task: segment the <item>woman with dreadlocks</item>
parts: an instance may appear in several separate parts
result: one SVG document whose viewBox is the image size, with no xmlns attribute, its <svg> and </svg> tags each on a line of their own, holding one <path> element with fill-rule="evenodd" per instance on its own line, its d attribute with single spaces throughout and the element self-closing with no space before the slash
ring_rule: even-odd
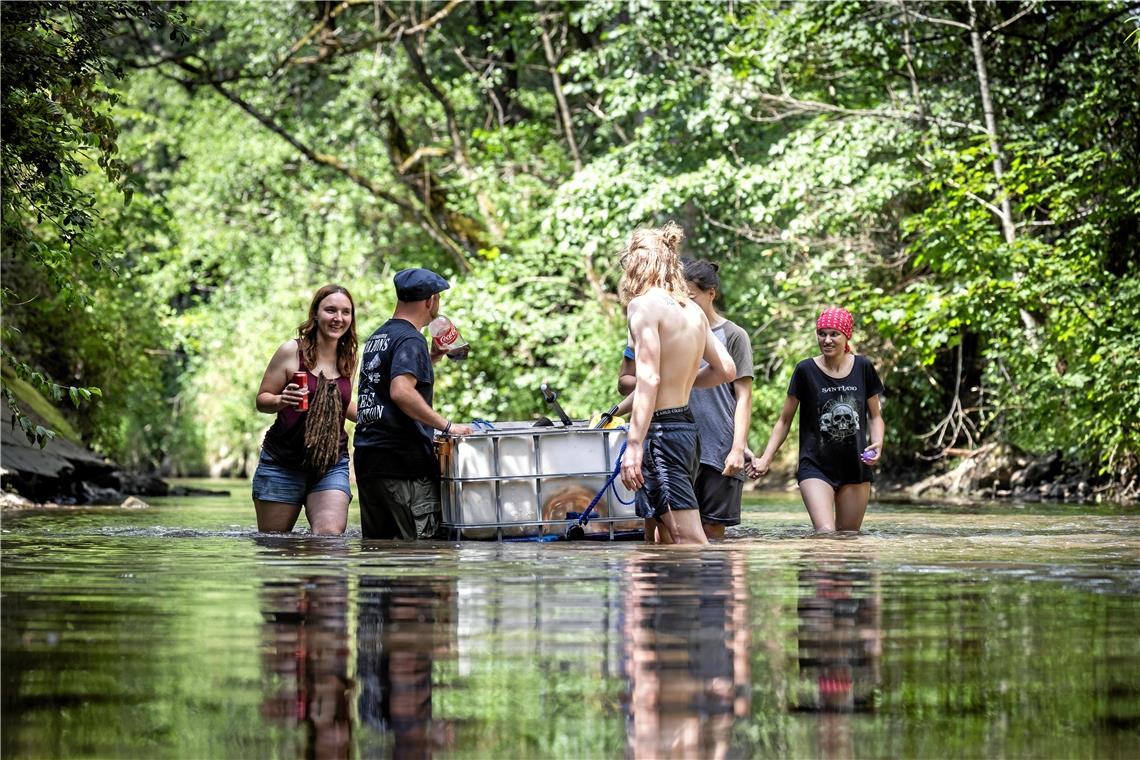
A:
<svg viewBox="0 0 1140 760">
<path fill-rule="evenodd" d="M 346 530 L 348 506 L 351 499 L 345 419 L 356 420 L 356 402 L 351 388 L 358 347 L 353 300 L 348 290 L 333 284 L 318 289 L 310 304 L 308 319 L 298 327 L 298 337 L 282 344 L 271 359 L 259 387 L 256 402 L 258 411 L 278 416 L 266 434 L 252 487 L 259 532 L 288 532 L 292 530 L 303 506 L 313 534 L 341 534 Z M 292 379 L 295 372 L 307 372 L 307 389 L 295 384 Z M 297 409 L 307 394 L 309 400 L 307 411 Z"/>
</svg>

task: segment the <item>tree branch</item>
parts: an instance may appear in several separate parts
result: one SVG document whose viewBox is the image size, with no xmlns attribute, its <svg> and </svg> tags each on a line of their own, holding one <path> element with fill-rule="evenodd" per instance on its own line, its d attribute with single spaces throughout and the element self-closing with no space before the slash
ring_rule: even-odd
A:
<svg viewBox="0 0 1140 760">
<path fill-rule="evenodd" d="M 780 120 L 804 113 L 829 113 L 846 116 L 882 118 L 934 123 L 941 126 L 949 126 L 982 134 L 987 134 L 985 127 L 927 115 L 920 111 L 916 113 L 891 109 L 853 109 L 822 102 L 803 100 L 784 95 L 777 95 L 769 93 L 756 93 L 753 97 L 765 103 L 793 108 L 791 112 L 777 113 L 772 118 L 756 117 L 746 114 L 746 118 L 755 121 L 765 121 Z"/>
<path fill-rule="evenodd" d="M 416 47 L 413 38 L 404 35 L 401 41 L 414 71 L 422 85 L 443 108 L 452 150 L 452 156 L 464 179 L 473 185 L 473 191 L 488 230 L 497 238 L 502 238 L 502 230 L 498 224 L 494 207 L 490 200 L 476 185 L 478 179 L 470 163 L 465 144 L 454 107 L 444 93 L 437 87 Z"/>
<path fill-rule="evenodd" d="M 984 36 L 987 38 L 992 35 L 1009 26 L 1038 7 L 1036 2 L 1030 2 L 1027 7 L 1004 22 L 988 30 Z"/>
<path fill-rule="evenodd" d="M 403 31 L 402 34 L 419 34 L 429 29 L 440 22 L 465 0 L 450 0 L 447 5 L 435 14 L 419 24 Z"/>
<path fill-rule="evenodd" d="M 903 49 L 906 62 L 907 75 L 918 112 L 918 119 L 921 129 L 926 130 L 927 119 L 925 103 L 919 86 L 917 73 L 914 62 L 913 43 L 911 36 L 912 26 L 910 20 L 910 14 L 904 0 L 899 0 L 899 5 L 902 10 L 904 19 L 903 32 Z"/>
<path fill-rule="evenodd" d="M 418 224 L 428 235 L 450 253 L 462 272 L 471 270 L 464 249 L 440 228 L 435 221 L 410 202 L 389 192 L 335 156 L 317 151 L 302 142 L 271 118 L 218 82 L 209 82 L 210 87 L 252 117 L 267 129 L 280 137 L 315 164 L 333 169 L 367 191 L 374 197 L 385 201 L 399 208 Z M 180 67 L 196 76 L 202 76 L 203 72 L 197 67 L 185 61 L 178 61 Z"/>
<path fill-rule="evenodd" d="M 493 87 L 487 85 L 488 76 L 477 69 L 464 53 L 462 47 L 456 46 L 452 50 L 465 68 L 476 77 L 479 84 L 488 98 L 496 115 L 499 127 L 503 128 L 506 124 L 506 116 L 505 111 Z M 493 69 L 493 64 L 487 64 L 487 71 Z M 489 128 L 490 123 L 489 118 L 485 123 Z"/>
<path fill-rule="evenodd" d="M 552 81 L 552 86 L 558 107 L 558 112 L 574 162 L 575 171 L 582 171 L 582 163 L 574 134 L 570 111 L 562 86 L 561 79 L 558 69 L 558 59 L 545 26 L 540 23 L 539 27 L 544 53 L 550 68 L 550 74 Z"/>
<path fill-rule="evenodd" d="M 375 0 L 345 0 L 295 42 L 275 66 L 269 76 L 274 79 L 286 66 L 317 63 L 343 55 L 355 53 L 381 43 L 400 39 L 405 36 L 421 33 L 433 27 L 449 15 L 449 14 L 465 0 L 451 0 L 434 15 L 419 23 L 407 28 L 391 25 L 384 31 L 346 45 L 321 52 L 315 55 L 300 57 L 294 57 L 319 34 L 334 19 L 350 7 L 357 5 L 374 4 Z"/>
<path fill-rule="evenodd" d="M 910 15 L 919 20 L 941 25 L 949 26 L 967 31 L 971 29 L 970 25 L 965 23 L 952 20 L 933 17 L 922 14 L 915 11 L 910 11 Z"/>
</svg>

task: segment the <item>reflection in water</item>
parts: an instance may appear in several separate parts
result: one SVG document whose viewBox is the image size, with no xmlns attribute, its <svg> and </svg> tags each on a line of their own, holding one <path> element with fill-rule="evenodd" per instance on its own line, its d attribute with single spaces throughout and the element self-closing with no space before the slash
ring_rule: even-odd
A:
<svg viewBox="0 0 1140 760">
<path fill-rule="evenodd" d="M 394 757 L 428 757 L 436 750 L 450 749 L 454 745 L 452 726 L 432 718 L 433 662 L 451 652 L 455 617 L 455 579 L 407 576 L 399 578 L 382 578 L 366 576 L 360 580 L 357 641 L 358 651 L 357 675 L 360 683 L 359 712 L 362 724 L 379 732 L 383 742 Z"/>
<path fill-rule="evenodd" d="M 805 554 L 798 572 L 799 597 L 797 638 L 800 679 L 792 694 L 792 709 L 820 714 L 817 725 L 820 754 L 849 757 L 854 755 L 849 714 L 874 711 L 873 697 L 880 683 L 881 629 L 881 611 L 878 574 L 847 561 L 833 565 Z"/>
<path fill-rule="evenodd" d="M 315 758 L 344 758 L 349 756 L 351 729 L 349 694 L 352 686 L 347 674 L 349 649 L 347 620 L 348 584 L 346 578 L 335 576 L 313 576 L 302 580 L 266 582 L 262 589 L 261 606 L 263 617 L 263 668 L 273 681 L 262 703 L 262 716 L 289 726 L 304 725 L 307 730 L 304 756 Z"/>
<path fill-rule="evenodd" d="M 627 571 L 628 583 L 624 610 L 629 719 L 627 723 L 628 754 L 636 758 L 722 758 L 728 755 L 734 722 L 747 716 L 750 708 L 749 635 L 743 556 L 738 552 L 708 553 L 701 555 L 642 554 L 631 559 Z"/>
<path fill-rule="evenodd" d="M 295 758 L 347 754 L 363 758 L 415 753 L 477 758 L 662 756 L 669 726 L 688 726 L 675 754 L 712 758 L 727 740 L 729 757 L 891 757 L 1136 758 L 1140 725 L 1140 514 L 1009 509 L 968 515 L 928 508 L 882 508 L 871 532 L 852 542 L 799 541 L 803 512 L 749 512 L 757 537 L 692 553 L 610 542 L 559 544 L 476 542 L 361 550 L 359 539 L 273 538 L 249 535 L 248 503 L 205 498 L 142 510 L 4 513 L 0 567 L 0 758 L 78 757 Z M 391 630 L 409 615 L 423 636 L 404 641 Z M 431 688 L 431 696 L 400 700 L 394 695 Z M 734 695 L 715 688 L 718 677 L 733 681 Z M 750 648 L 750 671 L 736 657 Z"/>
</svg>

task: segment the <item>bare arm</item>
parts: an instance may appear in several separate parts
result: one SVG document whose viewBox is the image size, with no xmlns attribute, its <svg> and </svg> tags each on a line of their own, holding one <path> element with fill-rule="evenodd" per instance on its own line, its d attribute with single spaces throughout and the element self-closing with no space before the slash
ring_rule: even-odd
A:
<svg viewBox="0 0 1140 760">
<path fill-rule="evenodd" d="M 641 470 L 642 458 L 642 448 L 655 407 L 660 384 L 660 339 L 657 319 L 646 306 L 636 299 L 629 304 L 629 317 L 630 331 L 634 341 L 636 385 L 632 395 L 632 410 L 625 454 L 622 461 L 621 474 L 623 484 L 630 490 L 637 490 L 645 484 Z"/>
<path fill-rule="evenodd" d="M 620 395 L 626 396 L 632 393 L 636 384 L 636 370 L 635 361 L 627 358 L 623 355 L 621 366 L 619 371 L 618 390 Z"/>
<path fill-rule="evenodd" d="M 449 421 L 431 407 L 416 390 L 416 378 L 410 374 L 400 374 L 390 381 L 389 394 L 393 401 L 407 416 L 432 428 L 442 431 L 446 430 L 451 435 L 460 436 L 470 434 L 471 426 L 463 424 L 451 424 L 449 429 Z"/>
<path fill-rule="evenodd" d="M 743 377 L 733 381 L 736 403 L 734 414 L 734 429 L 733 442 L 722 473 L 726 477 L 735 475 L 741 471 L 751 456 L 746 454 L 752 406 L 752 377 Z"/>
<path fill-rule="evenodd" d="M 633 394 L 631 393 L 626 395 L 618 405 L 614 413 L 617 416 L 626 416 L 631 412 L 633 404 Z"/>
<path fill-rule="evenodd" d="M 291 381 L 291 375 L 300 368 L 296 359 L 298 347 L 296 340 L 290 340 L 281 345 L 271 359 L 263 375 L 256 398 L 256 408 L 260 413 L 275 414 L 289 407 L 296 408 L 306 393 Z"/>
<path fill-rule="evenodd" d="M 865 458 L 863 462 L 872 466 L 878 463 L 880 459 L 885 435 L 885 422 L 881 413 L 881 397 L 877 395 L 870 397 L 867 401 L 867 409 L 869 417 L 869 423 L 870 439 L 864 452 L 874 452 L 872 457 Z"/>
<path fill-rule="evenodd" d="M 798 399 L 794 396 L 788 395 L 777 421 L 771 433 L 763 454 L 758 459 L 754 460 L 753 470 L 757 477 L 765 475 L 769 472 L 772 458 L 786 439 L 799 404 Z"/>
<path fill-rule="evenodd" d="M 635 360 L 628 357 L 623 350 L 622 362 L 619 369 L 618 392 L 623 398 L 614 413 L 617 416 L 627 416 L 632 409 L 633 399 L 632 395 L 636 385 L 636 367 Z M 632 345 L 632 336 L 628 341 Z"/>
<path fill-rule="evenodd" d="M 735 381 L 736 371 L 735 363 L 725 346 L 715 336 L 710 328 L 707 332 L 704 351 L 702 358 L 707 364 L 699 370 L 694 383 L 694 387 L 707 388 Z"/>
</svg>

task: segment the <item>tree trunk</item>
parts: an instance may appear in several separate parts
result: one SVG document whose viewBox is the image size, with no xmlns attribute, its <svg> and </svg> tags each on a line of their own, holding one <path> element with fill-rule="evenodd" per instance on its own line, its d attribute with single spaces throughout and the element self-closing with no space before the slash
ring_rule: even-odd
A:
<svg viewBox="0 0 1140 760">
<path fill-rule="evenodd" d="M 1007 244 L 1012 244 L 1016 238 L 1015 226 L 1008 194 L 1002 186 L 1004 169 L 988 75 L 974 1 L 970 0 L 968 4 L 970 20 L 970 34 L 982 105 L 985 126 L 990 149 L 993 156 L 993 171 L 998 185 L 1000 217 L 1004 239 Z"/>
<path fill-rule="evenodd" d="M 546 28 L 540 25 L 540 32 L 545 56 L 550 69 L 553 90 L 558 106 L 559 115 L 573 159 L 576 172 L 582 170 L 582 163 L 574 134 L 570 111 L 562 87 L 560 75 L 558 71 L 558 60 Z"/>
<path fill-rule="evenodd" d="M 431 77 L 413 39 L 407 36 L 402 39 L 402 43 L 414 71 L 423 86 L 443 108 L 454 161 L 463 179 L 470 184 L 487 229 L 493 235 L 497 242 L 502 239 L 503 233 L 497 219 L 497 212 L 491 200 L 478 186 L 480 181 L 471 165 L 466 149 L 465 142 L 454 107 L 446 96 Z"/>
<path fill-rule="evenodd" d="M 982 41 L 974 0 L 969 0 L 968 5 L 970 21 L 970 36 L 977 75 L 987 137 L 993 158 L 993 171 L 998 187 L 998 206 L 1003 235 L 1006 245 L 1012 245 L 1016 240 L 1016 231 L 1008 192 L 1003 185 L 1004 167 Z M 1037 344 L 1036 331 L 1038 327 L 1038 320 L 1025 308 L 1019 306 L 1019 314 L 1033 345 Z M 1014 281 L 1022 279 L 1022 272 L 1014 272 Z"/>
</svg>

